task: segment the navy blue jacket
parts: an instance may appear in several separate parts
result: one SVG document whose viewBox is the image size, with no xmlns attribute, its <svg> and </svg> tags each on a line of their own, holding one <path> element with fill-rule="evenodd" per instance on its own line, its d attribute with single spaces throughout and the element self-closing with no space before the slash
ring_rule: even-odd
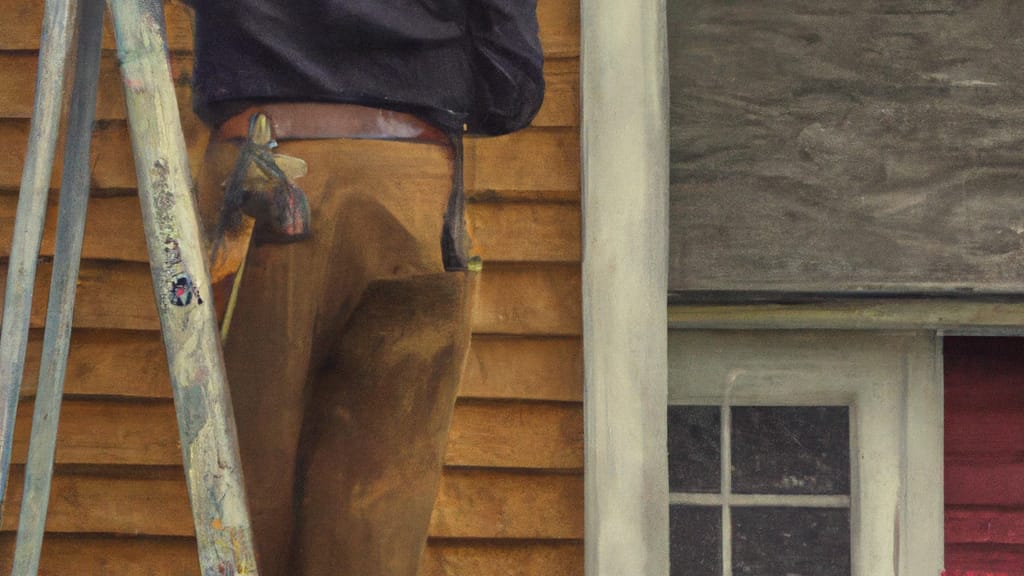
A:
<svg viewBox="0 0 1024 576">
<path fill-rule="evenodd" d="M 189 0 L 196 13 L 194 88 L 194 107 L 202 119 L 214 125 L 255 102 L 271 100 L 347 102 L 413 112 L 445 128 L 455 131 L 467 124 L 471 133 L 502 134 L 526 126 L 539 109 L 544 94 L 543 61 L 536 19 L 536 0 Z"/>
</svg>

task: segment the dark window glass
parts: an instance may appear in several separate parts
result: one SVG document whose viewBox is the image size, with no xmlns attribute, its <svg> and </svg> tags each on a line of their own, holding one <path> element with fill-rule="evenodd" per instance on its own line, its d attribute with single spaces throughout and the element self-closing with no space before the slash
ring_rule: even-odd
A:
<svg viewBox="0 0 1024 576">
<path fill-rule="evenodd" d="M 851 576 L 850 552 L 849 509 L 763 507 L 734 507 L 731 512 L 733 525 L 733 570 L 735 575 L 769 576 Z"/>
<path fill-rule="evenodd" d="M 669 487 L 671 492 L 716 493 L 720 492 L 721 465 L 720 434 L 720 408 L 716 406 L 668 406 L 668 417 Z"/>
<path fill-rule="evenodd" d="M 670 576 L 722 576 L 721 538 L 721 509 L 717 507 L 706 507 L 683 505 L 671 505 L 670 510 Z"/>
<path fill-rule="evenodd" d="M 732 407 L 732 492 L 746 494 L 848 494 L 850 489 L 849 436 L 848 407 Z"/>
</svg>

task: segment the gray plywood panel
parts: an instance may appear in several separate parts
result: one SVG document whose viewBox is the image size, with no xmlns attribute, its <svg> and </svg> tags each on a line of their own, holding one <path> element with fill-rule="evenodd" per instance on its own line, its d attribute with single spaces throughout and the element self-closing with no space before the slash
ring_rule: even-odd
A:
<svg viewBox="0 0 1024 576">
<path fill-rule="evenodd" d="M 671 86 L 671 165 L 670 292 L 749 292 L 1024 293 L 1024 2 L 1013 0 L 669 0 L 669 47 Z"/>
</svg>

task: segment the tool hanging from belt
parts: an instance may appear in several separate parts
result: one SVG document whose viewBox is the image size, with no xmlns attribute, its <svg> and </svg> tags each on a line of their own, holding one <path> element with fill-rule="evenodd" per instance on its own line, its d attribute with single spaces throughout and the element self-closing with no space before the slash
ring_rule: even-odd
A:
<svg viewBox="0 0 1024 576">
<path fill-rule="evenodd" d="M 278 145 L 274 139 L 270 120 L 266 114 L 256 112 L 250 116 L 248 136 L 240 148 L 238 159 L 225 185 L 225 193 L 214 236 L 210 260 L 212 285 L 220 323 L 221 340 L 226 341 L 250 243 L 255 236 L 256 242 L 295 242 L 309 237 L 311 233 L 309 204 L 305 193 L 295 184 L 295 180 L 305 175 L 309 169 L 302 159 L 271 152 Z"/>
</svg>

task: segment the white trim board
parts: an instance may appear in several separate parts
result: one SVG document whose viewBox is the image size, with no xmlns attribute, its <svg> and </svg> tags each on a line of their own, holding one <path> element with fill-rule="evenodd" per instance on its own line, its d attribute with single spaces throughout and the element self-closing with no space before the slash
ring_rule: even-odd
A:
<svg viewBox="0 0 1024 576">
<path fill-rule="evenodd" d="M 585 573 L 589 576 L 656 576 L 668 574 L 668 498 L 666 448 L 666 327 L 668 196 L 668 107 L 664 0 L 586 0 L 581 3 L 581 128 L 583 208 L 583 302 L 585 449 Z"/>
</svg>

